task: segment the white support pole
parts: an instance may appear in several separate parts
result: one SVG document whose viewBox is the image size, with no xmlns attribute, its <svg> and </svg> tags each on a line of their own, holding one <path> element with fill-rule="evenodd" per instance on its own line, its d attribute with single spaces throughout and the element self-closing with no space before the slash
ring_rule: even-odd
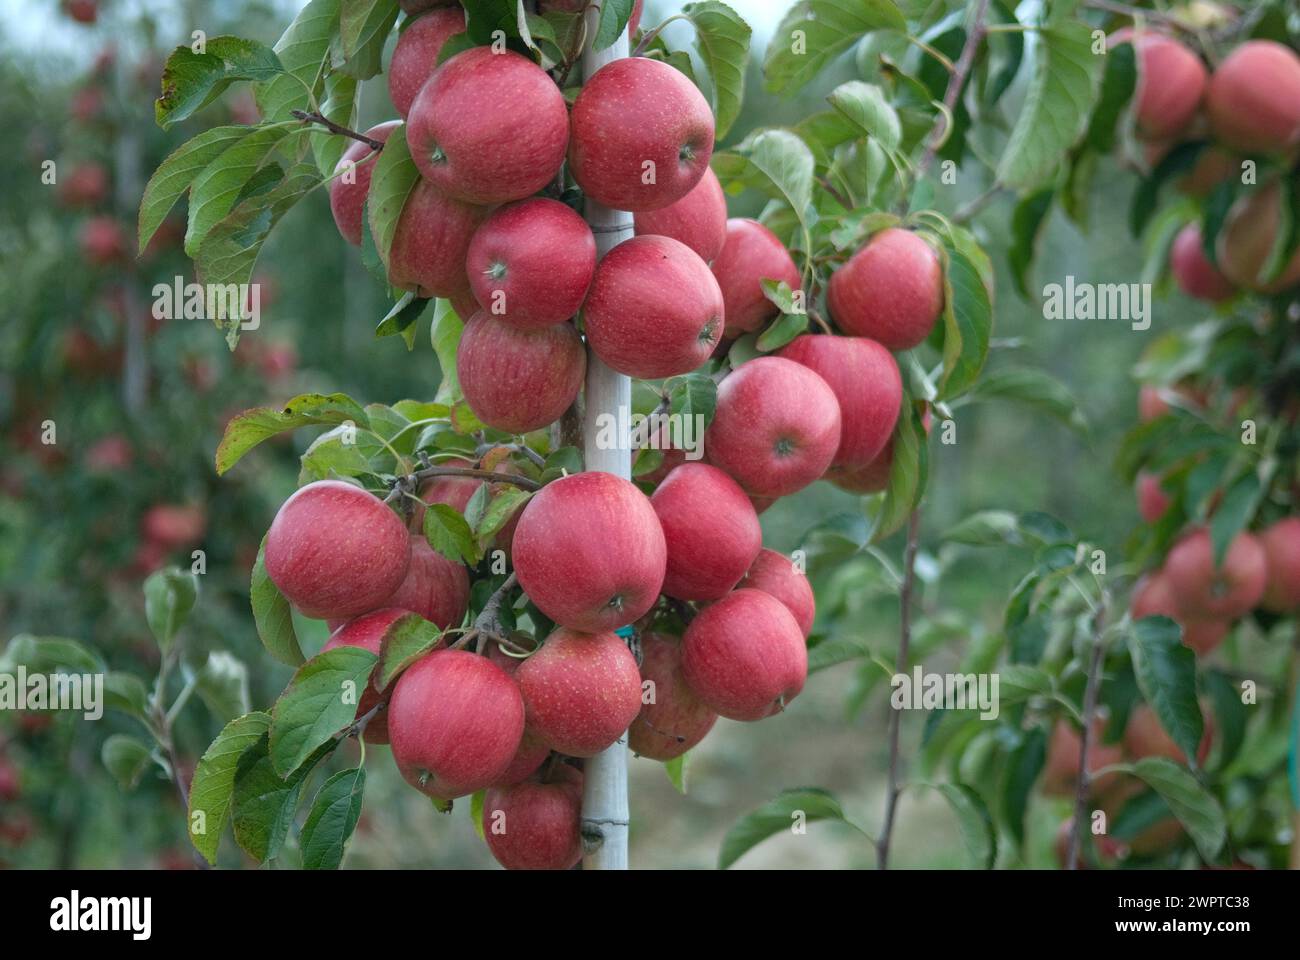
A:
<svg viewBox="0 0 1300 960">
<path fill-rule="evenodd" d="M 582 831 L 584 839 L 583 869 L 628 869 L 627 841 L 628 837 L 627 742 L 625 733 L 615 744 L 586 762 L 582 811 Z M 597 419 L 603 414 L 618 415 L 619 408 L 630 411 L 631 379 L 610 369 L 589 350 L 583 423 L 585 469 L 608 472 L 630 480 L 630 439 L 621 437 L 615 449 L 598 447 Z M 608 209 L 588 199 L 585 205 L 585 217 L 594 230 L 598 257 L 634 234 L 632 213 Z M 593 5 L 587 9 L 587 40 L 582 59 L 583 78 L 590 78 L 603 64 L 629 56 L 629 40 L 626 31 L 612 46 L 598 52 L 591 49 L 600 9 Z"/>
</svg>

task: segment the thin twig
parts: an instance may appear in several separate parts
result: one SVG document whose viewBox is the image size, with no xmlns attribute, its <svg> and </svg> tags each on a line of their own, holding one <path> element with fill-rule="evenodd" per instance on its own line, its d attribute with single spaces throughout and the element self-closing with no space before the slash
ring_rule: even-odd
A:
<svg viewBox="0 0 1300 960">
<path fill-rule="evenodd" d="M 292 116 L 304 122 L 320 124 L 333 133 L 351 138 L 367 145 L 374 151 L 379 152 L 383 149 L 384 143 L 336 123 L 318 112 L 310 112 L 296 109 L 291 111 Z"/>
<path fill-rule="evenodd" d="M 539 482 L 518 474 L 509 474 L 474 468 L 446 467 L 433 466 L 416 471 L 412 476 L 418 481 L 441 476 L 477 478 L 494 482 L 507 483 L 531 491 L 540 490 L 542 486 Z"/>
<path fill-rule="evenodd" d="M 892 709 L 888 725 L 889 759 L 886 805 L 884 822 L 877 844 L 877 868 L 883 870 L 888 869 L 890 846 L 897 805 L 902 789 L 900 781 L 900 743 L 902 710 Z M 911 616 L 915 579 L 915 562 L 919 539 L 920 511 L 918 507 L 912 513 L 908 522 L 902 587 L 900 593 L 900 632 L 898 656 L 895 666 L 895 673 L 904 673 L 908 667 L 912 624 Z"/>
<path fill-rule="evenodd" d="M 947 116 L 953 115 L 962 91 L 972 68 L 976 53 L 985 35 L 985 23 L 990 0 L 978 0 L 973 19 L 964 45 L 950 77 L 944 100 Z M 914 179 L 919 182 L 932 163 L 943 139 L 946 135 L 946 120 L 942 116 L 929 135 L 925 152 L 915 168 Z"/>
<path fill-rule="evenodd" d="M 512 572 L 503 583 L 489 598 L 474 623 L 472 632 L 477 638 L 477 651 L 482 653 L 487 641 L 491 639 L 501 642 L 504 638 L 504 628 L 500 621 L 500 609 L 508 593 L 518 585 L 517 575 Z"/>
<path fill-rule="evenodd" d="M 1105 621 L 1107 610 L 1106 598 L 1103 594 L 1096 607 L 1092 619 L 1094 632 L 1093 643 L 1083 705 L 1083 726 L 1080 743 L 1080 751 L 1074 814 L 1074 824 L 1067 863 L 1070 870 L 1078 869 L 1082 838 L 1087 818 L 1087 802 L 1091 786 L 1088 770 L 1088 763 L 1091 746 L 1093 719 L 1095 715 L 1099 696 L 1101 670 L 1105 649 Z"/>
</svg>

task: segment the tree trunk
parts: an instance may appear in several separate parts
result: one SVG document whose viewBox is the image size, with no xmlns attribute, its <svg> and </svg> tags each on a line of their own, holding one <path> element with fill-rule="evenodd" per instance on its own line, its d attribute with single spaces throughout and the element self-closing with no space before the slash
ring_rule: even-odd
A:
<svg viewBox="0 0 1300 960">
<path fill-rule="evenodd" d="M 615 744 L 586 762 L 582 814 L 584 869 L 627 869 L 628 805 L 627 782 L 627 743 L 625 733 Z M 609 369 L 589 350 L 583 426 L 585 469 L 603 471 L 631 479 L 630 448 L 628 438 L 620 436 L 617 448 L 604 450 L 596 444 L 602 415 L 617 416 L 620 408 L 630 412 L 631 390 L 630 379 Z M 588 199 L 585 208 L 586 218 L 595 231 L 598 256 L 603 256 L 607 251 L 633 234 L 632 214 L 606 208 Z M 582 60 L 583 78 L 588 78 L 605 63 L 628 56 L 629 42 L 626 31 L 612 46 L 600 51 L 592 51 L 599 9 L 591 6 L 587 10 L 587 41 Z"/>
</svg>

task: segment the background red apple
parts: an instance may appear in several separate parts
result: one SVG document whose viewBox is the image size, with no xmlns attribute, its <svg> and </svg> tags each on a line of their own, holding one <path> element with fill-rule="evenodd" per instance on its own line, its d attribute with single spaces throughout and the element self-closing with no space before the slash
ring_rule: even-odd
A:
<svg viewBox="0 0 1300 960">
<path fill-rule="evenodd" d="M 918 345 L 928 337 L 943 309 L 944 301 L 943 279 L 938 257 L 926 241 L 916 234 L 902 228 L 888 228 L 876 234 L 832 275 L 828 288 L 828 306 L 837 325 L 847 334 L 872 338 L 892 351 L 906 350 Z"/>
<path fill-rule="evenodd" d="M 1181 626 L 1183 643 L 1201 655 L 1208 654 L 1225 639 L 1231 628 L 1230 621 L 1215 619 L 1199 619 L 1190 617 L 1180 609 L 1166 575 L 1161 571 L 1157 571 L 1139 582 L 1132 595 L 1131 614 L 1134 620 L 1150 616 L 1160 615 L 1169 617 Z"/>
<path fill-rule="evenodd" d="M 371 493 L 343 481 L 323 480 L 301 487 L 280 507 L 266 537 L 265 560 L 267 574 L 284 595 L 307 616 L 322 619 L 347 618 L 379 608 L 399 587 L 409 567 L 410 535 L 396 513 Z"/>
<path fill-rule="evenodd" d="M 1237 46 L 1215 69 L 1209 83 L 1206 98 L 1206 108 L 1216 140 L 1245 153 L 1276 153 L 1295 145 L 1300 135 L 1300 57 L 1288 47 L 1269 40 L 1251 40 Z"/>
<path fill-rule="evenodd" d="M 1232 282 L 1219 271 L 1204 254 L 1200 228 L 1196 223 L 1190 223 L 1180 230 L 1173 243 L 1170 254 L 1170 267 L 1180 289 L 1189 296 L 1212 302 L 1217 302 L 1231 298 L 1237 291 Z"/>
<path fill-rule="evenodd" d="M 697 184 L 682 198 L 663 208 L 638 212 L 634 215 L 635 234 L 640 235 L 658 235 L 672 238 L 688 246 L 708 263 L 716 258 L 722 249 L 727 237 L 727 212 L 725 195 L 717 176 L 707 168 Z"/>
<path fill-rule="evenodd" d="M 723 295 L 707 264 L 685 244 L 664 236 L 639 236 L 618 244 L 601 259 L 583 310 L 584 328 L 591 348 L 611 369 L 641 379 L 657 379 L 690 372 L 706 362 L 723 335 Z"/>
<path fill-rule="evenodd" d="M 761 549 L 762 533 L 756 512 L 745 493 L 733 479 L 721 470 L 705 464 L 687 462 L 677 467 L 662 482 L 650 499 L 662 527 L 667 548 L 667 567 L 662 589 L 664 594 L 682 600 L 716 600 L 731 590 L 746 573 Z"/>
<path fill-rule="evenodd" d="M 391 102 L 401 117 L 406 117 L 419 90 L 437 68 L 439 55 L 443 46 L 451 36 L 464 32 L 466 23 L 464 11 L 456 5 L 435 10 L 413 20 L 403 29 L 393 50 L 388 69 L 388 86 Z"/>
<path fill-rule="evenodd" d="M 359 141 L 351 141 L 335 166 L 335 175 L 329 182 L 329 196 L 331 211 L 340 234 L 350 243 L 358 247 L 362 242 L 364 207 L 377 158 L 372 156 L 373 151 L 368 145 Z M 393 130 L 400 125 L 400 121 L 388 121 L 365 130 L 365 136 L 385 143 Z M 345 181 L 345 172 L 352 167 L 350 175 L 352 182 Z"/>
<path fill-rule="evenodd" d="M 1292 612 L 1300 606 L 1300 517 L 1292 516 L 1281 520 L 1261 532 L 1259 539 L 1266 555 L 1267 575 L 1265 592 L 1260 604 L 1266 609 L 1279 614 Z"/>
<path fill-rule="evenodd" d="M 1183 537 L 1169 552 L 1164 567 L 1169 587 L 1179 608 L 1192 619 L 1233 620 L 1248 613 L 1262 598 L 1267 580 L 1267 561 L 1259 539 L 1249 533 L 1240 533 L 1230 545 L 1221 567 L 1216 567 L 1210 535 L 1205 529 L 1199 529 Z"/>
<path fill-rule="evenodd" d="M 722 292 L 725 306 L 726 337 L 736 337 L 744 333 L 756 331 L 778 314 L 779 308 L 766 297 L 761 285 L 763 279 L 787 282 L 793 290 L 800 290 L 802 281 L 798 268 L 780 240 L 767 227 L 751 219 L 733 218 L 726 221 L 724 244 L 713 260 L 711 268 Z"/>
<path fill-rule="evenodd" d="M 1111 48 L 1117 43 L 1132 42 L 1136 50 L 1138 66 L 1138 85 L 1133 106 L 1138 131 L 1145 138 L 1158 140 L 1174 137 L 1190 124 L 1197 112 L 1207 83 L 1207 71 L 1198 56 L 1190 49 L 1171 37 L 1149 31 L 1136 35 L 1131 29 L 1118 31 L 1111 39 Z"/>
<path fill-rule="evenodd" d="M 464 565 L 450 560 L 433 549 L 422 535 L 413 533 L 410 537 L 411 549 L 408 571 L 399 587 L 386 601 L 386 605 L 414 612 L 443 629 L 459 626 L 464 617 L 469 603 L 469 576 Z"/>
<path fill-rule="evenodd" d="M 512 786 L 490 788 L 485 795 L 483 811 L 484 837 L 494 858 L 506 869 L 563 870 L 573 867 L 581 857 L 581 817 L 582 779 L 579 773 L 574 779 L 563 777 L 549 783 L 529 781 Z"/>
<path fill-rule="evenodd" d="M 717 715 L 692 693 L 681 674 L 681 638 L 659 633 L 648 632 L 641 635 L 642 664 L 640 668 L 643 687 L 642 699 L 654 698 L 644 703 L 628 731 L 630 748 L 639 755 L 661 761 L 671 760 L 685 753 L 701 741 L 716 723 Z"/>
<path fill-rule="evenodd" d="M 574 630 L 597 632 L 628 625 L 646 613 L 658 599 L 666 570 L 666 549 L 663 531 L 649 499 L 631 483 L 606 472 L 590 471 L 551 481 L 526 504 L 514 535 L 512 555 L 519 582 L 531 600 L 553 621 Z"/>
<path fill-rule="evenodd" d="M 1124 733 L 1124 746 L 1130 757 L 1135 760 L 1151 757 L 1164 757 L 1182 765 L 1187 762 L 1186 756 L 1164 729 L 1154 711 L 1148 704 L 1142 703 L 1134 707 L 1129 716 Z M 1205 714 L 1204 732 L 1197 750 L 1197 764 L 1202 766 L 1209 753 L 1214 733 L 1212 718 Z"/>
<path fill-rule="evenodd" d="M 420 297 L 445 297 L 468 296 L 470 289 L 465 263 L 468 247 L 474 232 L 488 213 L 485 208 L 462 203 L 444 195 L 427 182 L 421 181 L 415 185 L 407 199 L 393 235 L 387 263 L 388 276 L 391 283 L 401 289 L 414 290 Z"/>
<path fill-rule="evenodd" d="M 322 653 L 340 646 L 353 646 L 367 650 L 377 656 L 381 655 L 383 636 L 395 622 L 411 613 L 408 609 L 392 606 L 371 612 L 352 619 L 333 631 L 329 639 L 322 648 Z M 363 736 L 367 743 L 378 744 L 389 744 L 389 737 L 386 710 L 379 710 L 367 724 Z M 360 693 L 355 719 L 359 720 L 373 709 L 380 701 L 382 691 L 377 687 L 378 673 L 377 667 L 370 681 Z"/>
<path fill-rule="evenodd" d="M 815 597 L 807 576 L 784 554 L 768 549 L 761 549 L 738 587 L 757 589 L 769 594 L 783 603 L 791 613 L 806 639 L 811 632 L 815 617 Z"/>
</svg>

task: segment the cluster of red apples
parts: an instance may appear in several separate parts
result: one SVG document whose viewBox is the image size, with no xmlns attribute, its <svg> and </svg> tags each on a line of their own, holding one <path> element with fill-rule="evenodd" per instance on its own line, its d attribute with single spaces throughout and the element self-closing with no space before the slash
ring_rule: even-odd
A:
<svg viewBox="0 0 1300 960">
<path fill-rule="evenodd" d="M 1258 608 L 1275 615 L 1288 615 L 1300 611 L 1300 516 L 1286 516 L 1257 532 L 1242 532 L 1234 538 L 1221 562 L 1216 564 L 1209 530 L 1199 526 L 1186 530 L 1159 567 L 1141 581 L 1132 596 L 1131 612 L 1134 619 L 1157 615 L 1168 616 L 1182 626 L 1184 643 L 1203 656 L 1216 648 L 1230 632 L 1233 623 Z M 1173 505 L 1158 475 L 1145 472 L 1138 475 L 1137 497 L 1140 515 L 1149 523 L 1157 523 Z M 1168 394 L 1150 386 L 1142 388 L 1139 399 L 1139 417 L 1144 422 L 1171 415 Z M 1176 402 L 1198 406 L 1201 398 L 1191 389 L 1176 391 Z"/>
<path fill-rule="evenodd" d="M 1204 142 L 1192 165 L 1176 182 L 1180 190 L 1193 197 L 1205 199 L 1222 181 L 1242 176 L 1242 162 L 1248 159 L 1281 160 L 1289 167 L 1300 145 L 1300 57 L 1288 47 L 1268 40 L 1250 40 L 1238 46 L 1210 73 L 1197 53 L 1173 37 L 1149 30 L 1137 35 L 1129 28 L 1115 34 L 1111 43 L 1135 43 L 1140 74 L 1135 99 L 1136 132 L 1147 144 L 1148 161 L 1156 163 L 1181 143 Z M 1285 229 L 1282 191 L 1276 179 L 1244 194 L 1234 203 L 1216 239 L 1213 261 L 1203 247 L 1200 226 L 1190 222 L 1176 236 L 1170 251 L 1170 268 L 1179 287 L 1189 296 L 1213 302 L 1227 301 L 1241 291 L 1275 295 L 1300 283 L 1300 252 L 1278 270 L 1267 270 L 1279 231 Z"/>
</svg>

